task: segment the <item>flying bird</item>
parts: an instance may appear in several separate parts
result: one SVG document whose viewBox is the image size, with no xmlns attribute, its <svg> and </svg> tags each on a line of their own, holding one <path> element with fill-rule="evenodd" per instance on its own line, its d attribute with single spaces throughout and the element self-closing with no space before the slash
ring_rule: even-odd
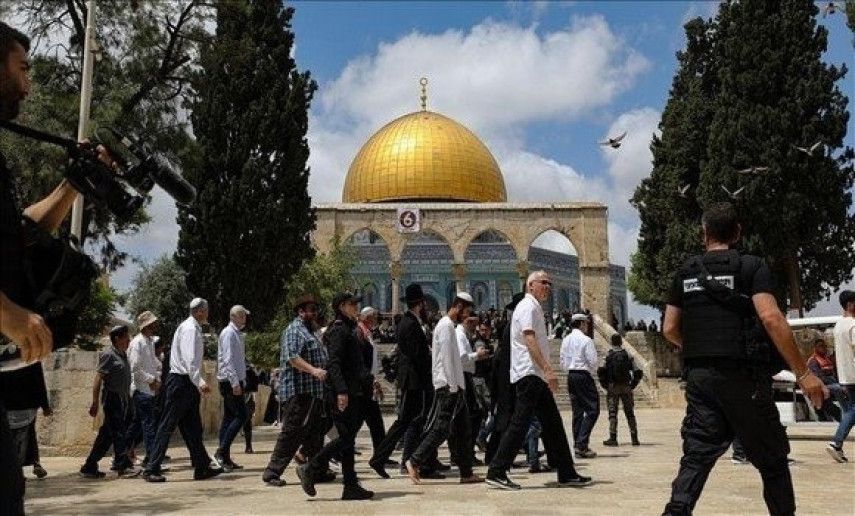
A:
<svg viewBox="0 0 855 516">
<path fill-rule="evenodd" d="M 832 1 L 827 3 L 823 9 L 823 17 L 825 17 L 830 14 L 834 14 L 836 13 L 837 5 Z"/>
<path fill-rule="evenodd" d="M 688 184 L 682 187 L 678 187 L 677 191 L 682 198 L 686 198 L 686 194 L 689 189 L 692 185 Z"/>
<path fill-rule="evenodd" d="M 769 167 L 761 166 L 752 166 L 747 168 L 737 171 L 739 174 L 748 175 L 757 175 L 761 173 L 769 170 Z"/>
<path fill-rule="evenodd" d="M 745 186 L 744 186 L 733 192 L 729 191 L 724 185 L 721 185 L 721 187 L 728 195 L 732 200 L 736 200 L 745 188 Z"/>
<path fill-rule="evenodd" d="M 608 138 L 607 140 L 599 142 L 599 144 L 605 146 L 609 146 L 615 149 L 619 148 L 621 146 L 621 142 L 626 135 L 626 130 L 620 135 L 613 138 Z"/>
<path fill-rule="evenodd" d="M 813 156 L 815 151 L 822 146 L 822 142 L 817 142 L 814 144 L 809 148 L 802 147 L 793 145 L 793 147 L 801 152 L 802 152 L 810 156 Z"/>
</svg>

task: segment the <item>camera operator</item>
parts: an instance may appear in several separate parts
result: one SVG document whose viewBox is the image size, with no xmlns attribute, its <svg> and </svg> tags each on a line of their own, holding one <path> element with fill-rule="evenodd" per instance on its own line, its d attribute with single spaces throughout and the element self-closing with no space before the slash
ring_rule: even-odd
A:
<svg viewBox="0 0 855 516">
<path fill-rule="evenodd" d="M 29 218 L 44 230 L 54 232 L 66 216 L 78 193 L 65 180 L 45 198 L 21 211 L 16 192 L 15 181 L 6 165 L 5 157 L 0 153 L 0 332 L 20 348 L 22 361 L 27 362 L 41 360 L 49 355 L 53 347 L 52 333 L 41 316 L 25 308 L 32 300 L 33 293 L 29 292 L 25 282 L 23 217 Z M 0 21 L 0 119 L 8 121 L 17 117 L 21 101 L 28 95 L 30 86 L 28 53 L 30 45 L 29 38 Z M 12 449 L 3 399 L 12 395 L 0 392 L 0 515 L 23 513 L 24 480 L 20 466 Z M 111 164 L 105 150 L 99 149 L 102 161 Z M 15 396 L 28 396 L 18 387 Z M 9 382 L 0 380 L 0 389 Z"/>
</svg>

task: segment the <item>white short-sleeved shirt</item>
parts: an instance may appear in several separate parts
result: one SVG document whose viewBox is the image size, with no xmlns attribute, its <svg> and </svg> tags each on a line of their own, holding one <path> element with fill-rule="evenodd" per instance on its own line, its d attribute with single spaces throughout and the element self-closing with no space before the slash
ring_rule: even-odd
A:
<svg viewBox="0 0 855 516">
<path fill-rule="evenodd" d="M 834 328 L 835 350 L 835 357 L 837 368 L 839 383 L 846 385 L 855 385 L 855 318 L 851 317 L 845 317 L 836 323 Z"/>
<path fill-rule="evenodd" d="M 511 321 L 511 355 L 510 382 L 515 383 L 526 376 L 535 375 L 546 381 L 545 373 L 533 362 L 525 342 L 523 331 L 534 330 L 536 340 L 543 356 L 547 361 L 551 359 L 543 310 L 540 304 L 533 295 L 527 293 L 514 310 Z"/>
</svg>

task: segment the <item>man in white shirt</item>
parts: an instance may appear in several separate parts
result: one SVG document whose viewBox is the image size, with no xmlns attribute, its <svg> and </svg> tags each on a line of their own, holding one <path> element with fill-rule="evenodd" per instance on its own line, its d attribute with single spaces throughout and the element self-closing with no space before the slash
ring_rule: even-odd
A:
<svg viewBox="0 0 855 516">
<path fill-rule="evenodd" d="M 159 327 L 158 319 L 151 311 L 143 311 L 137 318 L 138 333 L 131 342 L 128 351 L 128 360 L 131 370 L 131 394 L 137 417 L 142 431 L 146 454 L 143 466 L 147 464 L 154 448 L 154 440 L 156 432 L 156 419 L 154 414 L 155 402 L 155 396 L 160 388 L 160 384 L 162 365 L 156 356 L 154 339 Z"/>
<path fill-rule="evenodd" d="M 570 324 L 571 332 L 563 339 L 560 350 L 560 362 L 562 369 L 568 371 L 567 379 L 573 415 L 572 426 L 575 449 L 578 457 L 589 458 L 596 457 L 596 453 L 589 448 L 590 436 L 600 413 L 599 396 L 594 380 L 598 366 L 598 358 L 594 341 L 587 335 L 589 328 L 588 315 L 579 313 L 572 316 Z"/>
<path fill-rule="evenodd" d="M 203 431 L 200 413 L 200 394 L 209 394 L 210 388 L 202 377 L 202 364 L 204 347 L 203 334 L 201 324 L 208 322 L 208 302 L 201 298 L 194 298 L 190 304 L 191 315 L 179 325 L 174 334 L 170 356 L 170 372 L 165 383 L 165 403 L 155 439 L 154 452 L 150 454 L 143 476 L 147 482 L 165 482 L 161 467 L 170 439 L 176 428 L 180 427 L 182 436 L 189 451 L 194 471 L 194 480 L 205 480 L 218 475 L 224 471 L 220 468 L 210 468 L 210 457 L 205 449 L 202 437 Z"/>
<path fill-rule="evenodd" d="M 845 290 L 838 295 L 840 303 L 844 311 L 843 318 L 834 326 L 835 356 L 839 382 L 842 388 L 846 390 L 849 398 L 843 404 L 840 422 L 832 440 L 827 446 L 826 450 L 833 459 L 840 463 L 849 462 L 843 451 L 843 443 L 855 424 L 855 291 Z"/>
<path fill-rule="evenodd" d="M 515 386 L 516 398 L 512 419 L 502 438 L 497 451 L 489 466 L 486 481 L 491 487 L 517 490 L 522 488 L 510 479 L 507 474 L 522 443 L 532 416 L 537 416 L 542 426 L 542 438 L 547 454 L 548 462 L 557 469 L 559 486 L 581 486 L 590 484 L 592 478 L 580 475 L 576 472 L 560 413 L 555 402 L 554 395 L 558 388 L 558 380 L 549 360 L 550 352 L 544 315 L 541 304 L 549 298 L 552 284 L 545 270 L 531 273 L 526 282 L 527 294 L 514 310 L 511 321 L 511 353 L 510 382 Z"/>
<path fill-rule="evenodd" d="M 414 452 L 405 463 L 409 476 L 415 485 L 421 482 L 419 467 L 431 459 L 439 446 L 447 439 L 452 426 L 455 434 L 463 436 L 470 435 L 468 411 L 466 410 L 465 393 L 466 386 L 463 370 L 463 364 L 455 329 L 455 325 L 463 321 L 470 315 L 473 304 L 472 296 L 465 292 L 458 292 L 447 313 L 438 323 L 434 330 L 431 350 L 432 360 L 432 377 L 435 394 L 429 417 L 420 443 Z M 463 447 L 469 439 L 458 439 L 456 455 L 459 459 L 460 483 L 465 484 L 482 482 L 482 479 L 473 473 L 471 455 Z"/>
<path fill-rule="evenodd" d="M 241 305 L 235 305 L 230 310 L 230 323 L 221 331 L 218 341 L 218 368 L 217 377 L 219 385 L 219 390 L 223 398 L 224 406 L 223 417 L 219 433 L 219 446 L 214 456 L 214 461 L 227 472 L 244 468 L 232 460 L 230 453 L 231 445 L 248 417 L 246 404 L 243 396 L 246 383 L 246 370 L 245 347 L 243 330 L 250 312 Z"/>
</svg>

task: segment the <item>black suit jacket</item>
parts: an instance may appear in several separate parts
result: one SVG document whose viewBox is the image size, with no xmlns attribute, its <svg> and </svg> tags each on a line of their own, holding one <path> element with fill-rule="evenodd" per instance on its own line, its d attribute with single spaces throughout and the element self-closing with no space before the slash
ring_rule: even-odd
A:
<svg viewBox="0 0 855 516">
<path fill-rule="evenodd" d="M 363 364 L 362 348 L 355 334 L 355 323 L 349 320 L 336 319 L 330 326 L 324 336 L 326 342 L 329 356 L 327 367 L 328 373 L 328 380 L 335 394 L 347 394 L 351 396 L 361 396 L 366 394 L 367 370 Z"/>
<path fill-rule="evenodd" d="M 398 381 L 399 388 L 403 390 L 433 390 L 431 352 L 427 337 L 416 316 L 408 311 L 403 316 L 397 327 L 397 334 L 399 358 Z"/>
</svg>

